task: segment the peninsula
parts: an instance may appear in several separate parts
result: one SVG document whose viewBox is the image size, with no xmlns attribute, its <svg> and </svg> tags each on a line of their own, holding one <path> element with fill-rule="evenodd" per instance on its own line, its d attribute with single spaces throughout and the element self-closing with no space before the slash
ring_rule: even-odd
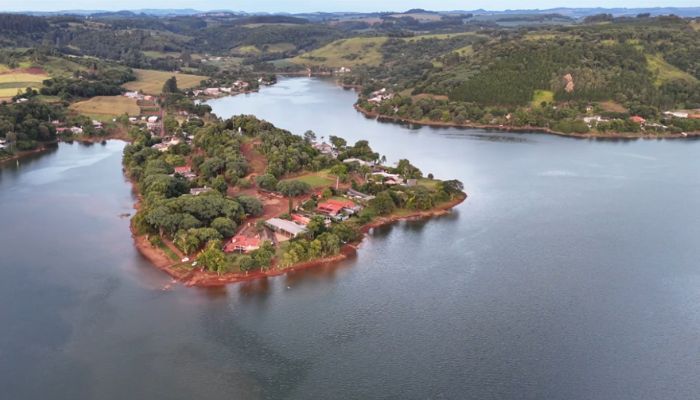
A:
<svg viewBox="0 0 700 400">
<path fill-rule="evenodd" d="M 438 180 L 403 159 L 391 166 L 363 140 L 351 145 L 338 136 L 318 137 L 310 130 L 300 137 L 253 116 L 242 115 L 225 120 L 210 120 L 205 123 L 196 116 L 183 120 L 168 138 L 163 138 L 137 127 L 130 132 L 132 142 L 124 150 L 123 166 L 139 193 L 138 211 L 131 221 L 137 247 L 154 264 L 187 285 L 210 286 L 280 274 L 292 270 L 341 260 L 350 255 L 369 229 L 403 219 L 443 215 L 467 197 L 459 180 Z"/>
</svg>

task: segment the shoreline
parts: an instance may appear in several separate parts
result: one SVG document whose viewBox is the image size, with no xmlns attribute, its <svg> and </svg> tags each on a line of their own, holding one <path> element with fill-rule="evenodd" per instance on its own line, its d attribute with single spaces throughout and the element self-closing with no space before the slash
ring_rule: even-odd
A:
<svg viewBox="0 0 700 400">
<path fill-rule="evenodd" d="M 403 117 L 387 115 L 365 109 L 356 103 L 352 107 L 369 119 L 374 119 L 380 122 L 385 122 L 434 127 L 451 128 L 478 129 L 506 132 L 523 133 L 542 133 L 565 137 L 581 139 L 600 139 L 604 140 L 617 139 L 629 140 L 646 139 L 691 139 L 700 137 L 700 131 L 659 135 L 643 133 L 620 132 L 590 133 L 581 134 L 577 133 L 567 133 L 556 131 L 548 127 L 528 126 L 517 127 L 513 126 L 470 123 L 447 122 L 424 120 L 417 120 Z M 363 87 L 359 85 L 348 85 L 336 80 L 336 84 L 346 90 L 355 90 L 356 92 Z"/>
<path fill-rule="evenodd" d="M 390 116 L 371 111 L 366 110 L 357 104 L 352 106 L 367 118 L 371 119 L 375 119 L 380 122 L 385 122 L 409 124 L 421 126 L 440 127 L 447 128 L 452 127 L 456 128 L 492 130 L 505 132 L 526 133 L 542 133 L 565 137 L 581 139 L 616 139 L 631 140 L 644 139 L 648 140 L 657 139 L 690 139 L 700 137 L 700 131 L 692 132 L 657 135 L 642 133 L 621 133 L 617 132 L 595 133 L 587 133 L 583 134 L 575 133 L 566 133 L 557 131 L 544 127 L 529 126 L 517 127 L 512 126 L 469 123 L 460 124 L 453 122 L 448 122 L 417 120 L 395 116 Z"/>
<path fill-rule="evenodd" d="M 155 267 L 166 273 L 175 280 L 189 287 L 217 287 L 235 283 L 242 282 L 283 275 L 289 272 L 293 272 L 325 265 L 335 264 L 356 255 L 359 246 L 366 238 L 370 230 L 383 226 L 390 225 L 401 221 L 425 219 L 449 214 L 452 209 L 466 200 L 469 196 L 465 194 L 429 210 L 421 211 L 414 211 L 407 214 L 379 217 L 374 221 L 364 225 L 360 229 L 362 236 L 358 241 L 343 245 L 339 253 L 335 255 L 302 262 L 283 269 L 277 269 L 276 261 L 266 270 L 260 270 L 244 273 L 236 272 L 221 274 L 205 271 L 200 268 L 186 269 L 178 268 L 179 262 L 174 262 L 160 249 L 151 245 L 148 239 L 148 235 L 137 235 L 132 224 L 130 227 L 135 246 L 141 255 L 145 258 Z M 133 207 L 138 210 L 140 200 Z M 133 182 L 129 179 L 134 188 Z"/>
</svg>

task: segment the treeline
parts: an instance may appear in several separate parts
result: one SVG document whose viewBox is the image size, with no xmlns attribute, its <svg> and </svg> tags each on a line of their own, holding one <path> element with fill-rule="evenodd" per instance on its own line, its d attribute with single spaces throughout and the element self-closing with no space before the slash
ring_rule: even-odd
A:
<svg viewBox="0 0 700 400">
<path fill-rule="evenodd" d="M 56 140 L 56 129 L 51 123 L 52 120 L 61 120 L 65 118 L 66 112 L 65 108 L 60 105 L 52 105 L 37 101 L 32 99 L 26 102 L 10 104 L 4 103 L 0 105 L 0 138 L 3 138 L 18 150 L 29 150 L 35 148 L 39 142 Z"/>
<path fill-rule="evenodd" d="M 58 96 L 65 100 L 76 98 L 88 98 L 96 96 L 105 96 L 118 95 L 124 92 L 122 84 L 133 80 L 136 78 L 132 70 L 123 68 L 115 68 L 102 65 L 98 67 L 97 63 L 92 63 L 87 70 L 76 71 L 72 77 L 58 77 L 43 81 L 43 86 L 40 90 L 41 94 L 45 95 Z"/>
</svg>

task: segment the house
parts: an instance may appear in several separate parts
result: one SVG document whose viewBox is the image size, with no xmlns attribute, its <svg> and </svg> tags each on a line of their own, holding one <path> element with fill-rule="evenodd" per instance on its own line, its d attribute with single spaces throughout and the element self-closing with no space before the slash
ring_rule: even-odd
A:
<svg viewBox="0 0 700 400">
<path fill-rule="evenodd" d="M 190 194 L 196 196 L 201 195 L 199 194 L 206 193 L 212 191 L 212 189 L 205 186 L 206 187 L 200 188 L 194 188 L 190 189 Z"/>
<path fill-rule="evenodd" d="M 300 225 L 305 226 L 309 224 L 310 220 L 311 219 L 307 217 L 299 214 L 292 214 L 291 217 L 292 217 L 292 221 Z"/>
<path fill-rule="evenodd" d="M 158 120 L 158 116 L 150 116 L 148 117 L 147 118 L 147 122 L 150 123 L 156 123 Z"/>
<path fill-rule="evenodd" d="M 672 117 L 684 119 L 689 117 L 689 113 L 688 112 L 676 111 L 667 111 L 663 113 L 663 114 L 669 117 Z"/>
<path fill-rule="evenodd" d="M 75 127 L 70 127 L 68 130 L 73 134 L 77 135 L 79 134 L 83 134 L 83 130 L 82 127 L 77 127 L 73 126 Z"/>
<path fill-rule="evenodd" d="M 587 125 L 590 128 L 597 125 L 598 123 L 602 122 L 606 122 L 609 120 L 598 115 L 594 115 L 596 116 L 592 116 L 584 117 L 583 120 Z"/>
<path fill-rule="evenodd" d="M 103 129 L 103 123 L 99 121 L 95 120 L 92 120 L 92 125 L 94 129 L 98 130 Z"/>
<path fill-rule="evenodd" d="M 174 167 L 174 174 L 178 174 L 189 180 L 194 180 L 197 176 L 192 171 L 190 166 L 182 166 L 178 167 Z"/>
<path fill-rule="evenodd" d="M 360 206 L 349 200 L 329 199 L 329 200 L 319 203 L 317 207 L 317 212 L 336 218 L 343 213 L 349 214 L 353 214 L 361 210 L 361 206 Z"/>
<path fill-rule="evenodd" d="M 406 179 L 405 185 L 411 187 L 413 187 L 417 185 L 417 179 Z"/>
<path fill-rule="evenodd" d="M 179 166 L 174 168 L 174 172 L 177 174 L 179 174 L 183 175 L 187 173 L 191 173 L 191 167 L 189 166 Z"/>
<path fill-rule="evenodd" d="M 356 163 L 360 165 L 361 166 L 368 166 L 370 167 L 374 165 L 373 163 L 369 162 L 356 158 L 348 158 L 344 160 L 343 159 L 343 163 L 349 164 L 354 163 Z"/>
<path fill-rule="evenodd" d="M 220 88 L 216 87 L 217 88 L 206 88 L 204 91 L 205 94 L 211 96 L 216 96 L 220 94 Z"/>
<path fill-rule="evenodd" d="M 393 98 L 394 96 L 393 94 L 388 92 L 386 88 L 381 89 L 371 93 L 368 102 L 378 104 L 385 100 L 389 100 Z"/>
<path fill-rule="evenodd" d="M 124 92 L 124 96 L 128 98 L 139 100 L 143 100 L 144 98 L 144 96 L 138 92 L 136 91 L 129 91 L 125 93 Z"/>
<path fill-rule="evenodd" d="M 338 153 L 333 147 L 333 146 L 327 143 L 323 142 L 324 143 L 317 143 L 313 145 L 313 147 L 323 154 L 329 156 L 333 158 L 337 158 L 338 154 Z"/>
<path fill-rule="evenodd" d="M 640 125 L 645 123 L 646 121 L 646 119 L 640 116 L 636 115 L 629 117 L 630 121 L 631 121 Z"/>
<path fill-rule="evenodd" d="M 388 185 L 395 185 L 404 183 L 403 179 L 400 175 L 396 174 L 392 174 L 382 171 L 378 172 L 371 173 L 373 174 L 371 175 L 381 177 L 383 183 L 387 184 Z"/>
<path fill-rule="evenodd" d="M 272 218 L 265 221 L 265 225 L 274 231 L 290 238 L 294 238 L 301 234 L 305 233 L 308 230 L 303 226 L 291 221 L 278 218 Z"/>
<path fill-rule="evenodd" d="M 226 253 L 232 253 L 236 252 L 241 253 L 248 253 L 255 250 L 259 249 L 261 244 L 261 239 L 258 237 L 249 237 L 241 235 L 236 235 L 228 241 L 224 247 L 223 251 Z"/>
<path fill-rule="evenodd" d="M 375 197 L 376 196 L 366 194 L 355 190 L 350 188 L 351 189 L 348 189 L 346 193 L 349 197 L 364 201 L 368 201 L 374 199 Z"/>
</svg>

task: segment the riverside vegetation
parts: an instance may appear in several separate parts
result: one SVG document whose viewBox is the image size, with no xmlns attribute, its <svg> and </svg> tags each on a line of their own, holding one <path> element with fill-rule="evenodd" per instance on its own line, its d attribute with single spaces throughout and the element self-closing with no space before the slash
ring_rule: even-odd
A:
<svg viewBox="0 0 700 400">
<path fill-rule="evenodd" d="M 299 137 L 252 116 L 241 115 L 225 120 L 213 120 L 205 124 L 196 119 L 177 126 L 174 131 L 182 141 L 163 152 L 152 148 L 162 139 L 153 137 L 145 130 L 133 129 L 131 135 L 133 142 L 125 148 L 123 162 L 127 175 L 135 182 L 140 194 L 139 210 L 133 218 L 133 226 L 137 235 L 148 235 L 151 244 L 170 253 L 174 271 L 199 271 L 223 274 L 284 269 L 301 263 L 338 255 L 344 245 L 356 242 L 362 237 L 362 228 L 370 224 L 450 208 L 465 198 L 462 182 L 454 180 L 442 181 L 427 177 L 407 160 L 400 160 L 395 167 L 383 166 L 379 155 L 364 140 L 349 146 L 342 138 L 330 136 L 332 152 L 322 152 L 313 131 Z M 302 217 L 303 233 L 289 240 L 274 234 L 264 222 L 275 217 L 292 221 Z M 235 235 L 260 238 L 260 245 L 252 251 L 224 253 L 222 249 L 227 240 Z M 334 199 L 353 205 L 354 211 L 330 215 L 319 211 L 321 203 Z M 364 199 L 349 199 L 348 190 L 363 193 Z M 183 165 L 193 172 L 186 177 L 175 170 Z M 406 183 L 389 182 L 386 177 L 400 177 Z M 191 190 L 204 187 L 212 189 L 202 193 Z"/>
</svg>

